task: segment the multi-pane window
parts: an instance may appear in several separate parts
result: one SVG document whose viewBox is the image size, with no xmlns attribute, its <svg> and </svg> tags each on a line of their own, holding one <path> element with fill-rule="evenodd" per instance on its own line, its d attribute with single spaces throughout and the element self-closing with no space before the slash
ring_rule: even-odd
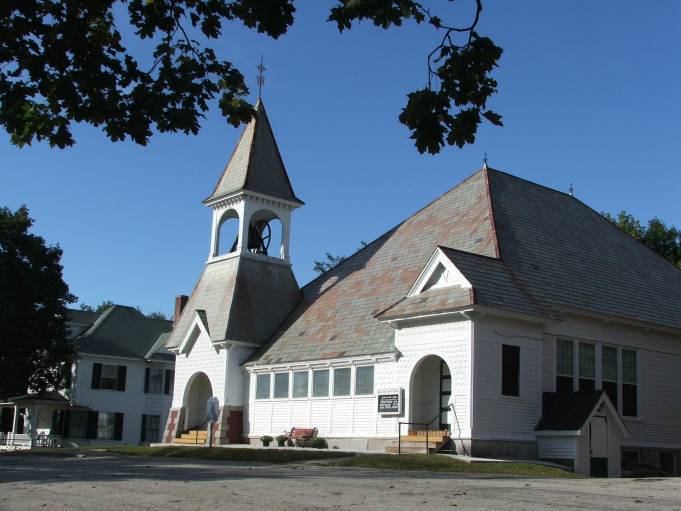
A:
<svg viewBox="0 0 681 511">
<path fill-rule="evenodd" d="M 602 346 L 602 387 L 617 410 L 618 407 L 618 373 L 617 348 L 610 346 Z"/>
<path fill-rule="evenodd" d="M 308 371 L 293 372 L 293 398 L 304 398 L 308 397 L 308 387 L 309 375 Z"/>
<path fill-rule="evenodd" d="M 556 346 L 557 351 L 556 382 L 556 392 L 572 392 L 574 389 L 574 344 L 571 340 L 558 339 Z"/>
<path fill-rule="evenodd" d="M 87 437 L 87 428 L 88 412 L 84 411 L 71 411 L 68 415 L 69 424 L 68 427 L 68 435 L 64 434 L 67 436 L 78 439 L 83 439 Z"/>
<path fill-rule="evenodd" d="M 146 415 L 142 415 L 142 435 L 141 442 L 148 442 L 153 443 L 159 441 L 160 431 L 160 416 L 156 415 L 148 415 L 144 414 Z"/>
<path fill-rule="evenodd" d="M 103 389 L 110 390 L 125 391 L 126 375 L 126 366 L 122 365 L 112 365 L 97 363 L 93 363 L 92 370 L 91 389 Z"/>
<path fill-rule="evenodd" d="M 115 438 L 115 419 L 116 415 L 115 413 L 99 412 L 97 419 L 97 439 L 104 439 L 111 440 Z"/>
<path fill-rule="evenodd" d="M 625 350 L 623 349 L 621 353 L 622 361 L 622 415 L 627 416 L 637 416 L 637 367 L 636 352 L 631 350 Z"/>
<path fill-rule="evenodd" d="M 338 368 L 334 370 L 334 379 L 333 396 L 350 396 L 350 375 L 351 371 L 350 368 Z"/>
<path fill-rule="evenodd" d="M 149 368 L 148 391 L 150 393 L 154 393 L 158 394 L 162 393 L 163 389 L 164 375 L 164 369 L 156 368 Z"/>
<path fill-rule="evenodd" d="M 355 383 L 355 395 L 370 395 L 374 393 L 374 366 L 363 366 L 356 368 Z"/>
<path fill-rule="evenodd" d="M 595 354 L 595 344 L 587 343 L 579 342 L 579 390 L 595 390 L 595 371 L 596 367 Z"/>
<path fill-rule="evenodd" d="M 312 393 L 313 397 L 329 397 L 329 369 L 324 370 L 317 370 L 313 371 L 313 386 Z"/>
<path fill-rule="evenodd" d="M 520 361 L 520 347 L 512 345 L 502 345 L 502 395 L 509 396 L 519 396 Z"/>
<path fill-rule="evenodd" d="M 283 373 L 275 373 L 274 378 L 274 398 L 289 398 L 289 375 L 288 371 Z"/>
<path fill-rule="evenodd" d="M 270 399 L 270 374 L 259 374 L 256 378 L 256 399 Z"/>
</svg>

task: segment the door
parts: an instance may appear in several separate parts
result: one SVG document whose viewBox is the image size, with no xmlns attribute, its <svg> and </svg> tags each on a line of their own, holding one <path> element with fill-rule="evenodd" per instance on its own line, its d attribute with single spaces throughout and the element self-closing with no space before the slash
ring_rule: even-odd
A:
<svg viewBox="0 0 681 511">
<path fill-rule="evenodd" d="M 451 374 L 445 360 L 440 360 L 440 376 L 439 397 L 440 411 L 441 415 L 440 420 L 439 429 L 443 431 L 451 431 L 451 419 L 452 411 L 450 407 L 452 388 Z"/>
<path fill-rule="evenodd" d="M 590 473 L 591 477 L 608 477 L 608 426 L 606 417 L 594 416 L 590 425 Z"/>
</svg>

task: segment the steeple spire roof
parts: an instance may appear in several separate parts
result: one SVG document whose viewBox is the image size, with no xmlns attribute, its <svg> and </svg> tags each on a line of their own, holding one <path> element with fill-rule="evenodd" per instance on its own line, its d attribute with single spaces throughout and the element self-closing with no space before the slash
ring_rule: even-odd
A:
<svg viewBox="0 0 681 511">
<path fill-rule="evenodd" d="M 248 191 L 302 204 L 301 200 L 296 197 L 290 182 L 262 101 L 260 98 L 256 105 L 256 114 L 245 128 L 237 145 L 212 194 L 202 202 L 207 203 L 224 196 L 241 191 Z"/>
</svg>

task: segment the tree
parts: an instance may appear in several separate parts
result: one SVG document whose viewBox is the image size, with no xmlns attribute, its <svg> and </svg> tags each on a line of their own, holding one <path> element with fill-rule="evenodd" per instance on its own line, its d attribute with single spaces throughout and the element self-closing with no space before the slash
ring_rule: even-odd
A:
<svg viewBox="0 0 681 511">
<path fill-rule="evenodd" d="M 228 123 L 236 126 L 249 121 L 255 110 L 245 98 L 249 92 L 242 74 L 230 61 L 221 60 L 209 43 L 219 39 L 226 23 L 235 21 L 275 39 L 285 34 L 294 22 L 294 0 L 126 0 L 128 20 L 117 22 L 114 13 L 118 0 L 6 0 L 0 4 L 0 122 L 16 145 L 30 144 L 34 139 L 62 148 L 73 145 L 72 122 L 81 122 L 100 127 L 113 142 L 129 139 L 144 146 L 155 131 L 198 134 L 201 121 L 214 99 Z M 489 38 L 479 35 L 476 30 L 483 9 L 481 0 L 469 0 L 475 10 L 470 22 L 461 27 L 446 25 L 442 19 L 415 0 L 338 0 L 328 18 L 341 32 L 352 28 L 353 24 L 365 20 L 385 30 L 410 21 L 435 29 L 439 42 L 427 57 L 424 77 L 427 86 L 411 92 L 398 120 L 408 127 L 419 152 L 438 153 L 445 144 L 461 147 L 473 141 L 482 118 L 500 126 L 502 116 L 486 108 L 487 100 L 496 92 L 497 82 L 490 76 L 503 52 Z M 150 41 L 156 46 L 151 55 L 137 56 L 128 51 L 117 26 L 129 21 L 138 39 Z"/>
<path fill-rule="evenodd" d="M 148 318 L 158 320 L 168 320 L 168 318 L 166 314 L 161 312 L 152 312 L 146 315 Z"/>
<path fill-rule="evenodd" d="M 640 221 L 625 211 L 621 211 L 616 217 L 604 212 L 604 216 L 620 228 L 655 251 L 663 257 L 681 269 L 681 231 L 675 227 L 668 227 L 659 218 L 655 217 L 648 221 L 648 227 L 643 227 Z"/>
<path fill-rule="evenodd" d="M 28 209 L 24 205 L 14 212 L 6 208 L 0 208 L 0 375 L 0 396 L 5 398 L 24 393 L 28 390 L 41 391 L 51 388 L 61 388 L 61 366 L 71 361 L 75 355 L 74 346 L 68 341 L 66 326 L 67 304 L 77 301 L 62 278 L 62 267 L 60 263 L 62 251 L 58 246 L 48 246 L 42 237 L 28 233 L 34 222 L 30 217 Z"/>
<path fill-rule="evenodd" d="M 321 275 L 325 273 L 339 264 L 347 258 L 344 256 L 335 256 L 326 251 L 325 257 L 326 258 L 320 261 L 314 260 L 314 264 L 313 271 Z"/>
<path fill-rule="evenodd" d="M 314 264 L 313 271 L 321 275 L 325 273 L 339 264 L 345 260 L 347 256 L 335 256 L 326 251 L 325 258 L 321 261 L 313 260 Z M 359 250 L 368 246 L 368 242 L 362 241 L 361 240 Z"/>
</svg>

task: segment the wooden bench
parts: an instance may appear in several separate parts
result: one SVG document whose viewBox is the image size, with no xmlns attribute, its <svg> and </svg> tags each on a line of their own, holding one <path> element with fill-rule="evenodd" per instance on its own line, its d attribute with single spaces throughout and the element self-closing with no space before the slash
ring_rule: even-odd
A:
<svg viewBox="0 0 681 511">
<path fill-rule="evenodd" d="M 290 440 L 296 443 L 297 446 L 303 447 L 312 439 L 316 437 L 318 432 L 317 428 L 299 428 L 293 427 L 290 431 L 285 433 L 285 436 Z"/>
</svg>

